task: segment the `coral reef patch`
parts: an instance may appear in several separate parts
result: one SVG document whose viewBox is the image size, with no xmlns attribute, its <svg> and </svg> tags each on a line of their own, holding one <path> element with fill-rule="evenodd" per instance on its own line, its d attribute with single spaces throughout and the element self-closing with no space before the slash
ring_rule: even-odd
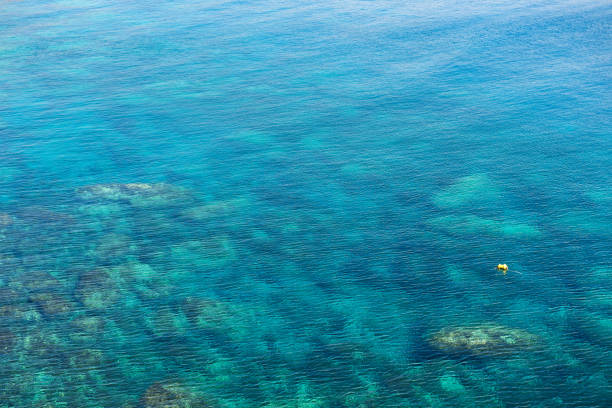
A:
<svg viewBox="0 0 612 408">
<path fill-rule="evenodd" d="M 538 340 L 537 336 L 523 330 L 496 325 L 479 325 L 451 328 L 446 328 L 432 335 L 429 339 L 430 344 L 441 351 L 452 353 L 469 353 L 482 356 L 485 355 L 502 355 L 524 350 L 536 345 Z"/>
<path fill-rule="evenodd" d="M 87 201 L 99 201 L 122 202 L 137 206 L 160 206 L 173 204 L 190 198 L 190 194 L 187 189 L 164 183 L 128 183 L 122 184 L 117 183 L 113 184 L 99 184 L 77 188 L 77 196 L 81 199 Z"/>
</svg>

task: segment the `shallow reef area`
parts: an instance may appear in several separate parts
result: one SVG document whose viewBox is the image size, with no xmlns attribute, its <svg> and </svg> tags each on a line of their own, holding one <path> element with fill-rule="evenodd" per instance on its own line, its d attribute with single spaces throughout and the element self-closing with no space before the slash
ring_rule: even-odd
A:
<svg viewBox="0 0 612 408">
<path fill-rule="evenodd" d="M 445 352 L 452 353 L 472 353 L 477 355 L 484 354 L 504 354 L 528 348 L 536 343 L 536 336 L 524 331 L 505 327 L 504 326 L 486 325 L 470 327 L 447 328 L 431 336 L 430 341 L 433 346 Z"/>
<path fill-rule="evenodd" d="M 185 1 L 27 0 L 1 3 L 0 18 L 0 408 L 279 408 L 494 407 L 505 408 L 608 407 L 612 398 L 612 144 L 610 109 L 611 6 L 598 1 L 511 2 L 401 1 Z"/>
<path fill-rule="evenodd" d="M 602 287 L 587 298 L 576 296 L 573 307 L 518 302 L 529 286 L 541 284 L 530 268 L 519 274 L 503 274 L 490 265 L 479 266 L 459 260 L 444 264 L 413 252 L 400 268 L 390 257 L 361 255 L 361 266 L 355 265 L 351 237 L 331 242 L 326 237 L 343 236 L 324 214 L 302 210 L 302 218 L 249 218 L 262 202 L 230 199 L 209 204 L 193 190 L 164 184 L 113 184 L 75 189 L 73 204 L 62 206 L 62 213 L 43 207 L 23 218 L 18 211 L 3 216 L 2 235 L 2 285 L 0 289 L 0 355 L 6 386 L 0 394 L 5 406 L 164 407 L 222 407 L 441 406 L 454 405 L 520 406 L 535 398 L 559 405 L 558 387 L 568 386 L 580 376 L 587 386 L 605 390 L 605 377 L 592 374 L 593 364 L 605 371 L 608 361 L 593 357 L 610 344 L 606 302 L 611 292 L 608 270 L 594 267 L 586 278 Z M 112 201 L 119 207 L 110 216 L 104 211 L 82 211 L 83 201 L 91 208 Z M 516 395 L 515 381 L 528 377 L 537 391 Z M 22 241 L 39 246 L 39 255 L 23 256 Z M 519 242 L 542 238 L 519 235 L 506 236 Z M 228 218 L 252 219 L 238 228 Z M 566 392 L 563 401 L 581 400 L 576 393 Z M 552 381 L 557 385 L 553 389 L 536 385 Z M 34 238 L 43 230 L 46 236 L 40 242 Z M 546 360 L 557 372 L 542 368 Z M 466 230 L 462 233 L 479 235 L 481 231 Z M 432 227 L 441 223 L 434 215 Z M 142 206 L 148 199 L 154 206 Z"/>
</svg>

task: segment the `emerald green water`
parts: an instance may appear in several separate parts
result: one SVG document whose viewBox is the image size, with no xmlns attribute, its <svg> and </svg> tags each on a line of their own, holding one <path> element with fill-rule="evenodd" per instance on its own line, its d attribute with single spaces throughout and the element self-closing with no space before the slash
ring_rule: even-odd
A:
<svg viewBox="0 0 612 408">
<path fill-rule="evenodd" d="M 113 2 L 87 1 L 3 2 L 0 13 L 0 407 L 192 408 L 197 407 L 606 407 L 612 399 L 612 268 L 611 7 L 604 2 L 500 3 L 357 1 L 329 2 Z M 507 274 L 495 269 L 498 263 L 510 265 Z"/>
</svg>

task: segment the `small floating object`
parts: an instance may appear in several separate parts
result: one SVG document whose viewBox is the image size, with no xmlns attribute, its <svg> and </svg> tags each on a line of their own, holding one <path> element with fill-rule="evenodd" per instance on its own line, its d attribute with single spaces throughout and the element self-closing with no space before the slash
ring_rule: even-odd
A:
<svg viewBox="0 0 612 408">
<path fill-rule="evenodd" d="M 497 269 L 503 271 L 504 273 L 508 271 L 508 265 L 506 264 L 498 264 L 497 267 Z"/>
</svg>

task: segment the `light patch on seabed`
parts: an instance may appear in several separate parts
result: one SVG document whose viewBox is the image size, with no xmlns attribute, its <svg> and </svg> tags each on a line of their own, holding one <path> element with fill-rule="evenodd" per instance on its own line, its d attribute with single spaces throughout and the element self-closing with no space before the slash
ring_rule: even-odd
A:
<svg viewBox="0 0 612 408">
<path fill-rule="evenodd" d="M 464 270 L 464 269 L 452 264 L 448 264 L 444 269 L 444 272 L 451 282 L 456 285 L 461 287 L 465 287 L 474 288 L 482 284 L 479 281 L 479 276 L 473 272 Z"/>
<path fill-rule="evenodd" d="M 579 314 L 576 320 L 576 324 L 588 340 L 596 344 L 607 347 L 612 347 L 612 319 L 609 318 L 599 313 L 590 313 L 584 312 Z"/>
<path fill-rule="evenodd" d="M 536 238 L 541 236 L 541 232 L 535 227 L 528 224 L 507 220 L 501 221 L 488 219 L 473 215 L 459 216 L 450 215 L 434 218 L 428 222 L 434 227 L 442 229 L 452 233 L 469 234 L 487 234 L 515 238 Z"/>
<path fill-rule="evenodd" d="M 457 376 L 451 373 L 446 373 L 440 377 L 440 385 L 443 390 L 450 393 L 463 393 L 466 391 L 463 385 L 457 377 Z"/>
<path fill-rule="evenodd" d="M 361 164 L 357 163 L 350 163 L 343 165 L 341 168 L 341 172 L 346 175 L 349 176 L 357 176 L 361 175 L 366 174 L 369 172 L 369 168 Z"/>
<path fill-rule="evenodd" d="M 226 200 L 213 201 L 207 204 L 200 206 L 189 208 L 181 212 L 188 218 L 196 220 L 202 220 L 220 216 L 225 216 L 230 213 L 235 212 L 249 205 L 250 205 L 250 198 L 245 196 Z"/>
<path fill-rule="evenodd" d="M 610 234 L 612 230 L 612 219 L 603 217 L 601 214 L 586 210 L 570 210 L 553 223 L 565 229 L 572 231 L 584 233 L 605 234 Z"/>
<path fill-rule="evenodd" d="M 114 217 L 123 210 L 123 207 L 118 204 L 112 203 L 110 204 L 97 204 L 83 205 L 78 207 L 78 211 L 86 215 L 96 217 Z"/>
<path fill-rule="evenodd" d="M 259 2 L 246 13 L 240 2 L 198 2 L 118 3 L 70 0 L 33 8 L 7 1 L 0 24 L 0 70 L 8 85 L 0 88 L 3 112 L 0 129 L 0 359 L 4 364 L 0 406 L 120 407 L 150 405 L 144 397 L 155 395 L 154 405 L 249 407 L 569 406 L 607 406 L 612 280 L 609 258 L 612 192 L 607 185 L 607 114 L 600 106 L 608 86 L 600 68 L 609 51 L 599 43 L 610 37 L 604 10 L 590 11 L 571 1 L 406 2 L 349 0 L 303 4 Z M 473 337 L 511 336 L 503 345 L 514 346 L 520 338 L 497 325 L 523 328 L 543 339 L 537 350 L 520 349 L 515 359 L 488 354 L 472 359 L 459 352 L 433 356 L 422 346 L 425 333 L 489 321 L 496 326 L 459 331 Z M 156 387 L 157 381 L 188 381 L 211 398 L 210 404 L 183 398 L 179 386 Z M 41 219 L 33 205 L 70 214 Z M 54 277 L 45 289 L 43 277 L 27 280 L 31 271 L 46 271 Z M 517 272 L 504 275 L 494 268 L 499 260 Z M 557 138 L 557 133 L 588 137 Z"/>
<path fill-rule="evenodd" d="M 1 166 L 0 169 L 0 183 L 5 183 L 10 182 L 19 174 L 19 170 L 15 168 L 11 167 L 7 167 Z"/>
<path fill-rule="evenodd" d="M 142 263 L 135 261 L 133 261 L 115 268 L 113 268 L 113 272 L 118 276 L 120 276 L 124 279 L 143 280 L 150 280 L 156 277 L 160 276 L 150 265 Z"/>
<path fill-rule="evenodd" d="M 584 303 L 585 307 L 598 310 L 603 310 L 605 311 L 612 310 L 612 291 L 605 289 L 601 289 L 597 288 L 586 292 L 581 296 L 583 297 L 582 302 Z"/>
<path fill-rule="evenodd" d="M 313 150 L 320 150 L 326 146 L 326 143 L 325 143 L 319 138 L 315 136 L 308 136 L 301 139 L 301 143 L 304 149 Z"/>
<path fill-rule="evenodd" d="M 190 241 L 180 244 L 174 245 L 171 249 L 171 258 L 178 264 L 184 264 L 186 265 L 193 264 L 200 267 L 206 267 L 211 268 L 220 267 L 236 259 L 235 250 L 231 241 L 226 237 L 211 237 L 196 241 Z"/>
<path fill-rule="evenodd" d="M 587 274 L 587 279 L 595 285 L 599 286 L 603 285 L 612 287 L 612 266 L 599 266 L 597 267 L 591 268 Z"/>
<path fill-rule="evenodd" d="M 440 192 L 434 195 L 433 200 L 436 205 L 441 208 L 454 208 L 468 205 L 481 204 L 486 204 L 498 200 L 502 197 L 501 191 L 487 175 L 483 174 L 477 174 L 464 177 L 458 179 L 452 184 Z"/>
<path fill-rule="evenodd" d="M 586 192 L 585 195 L 590 199 L 600 204 L 612 204 L 612 189 L 606 188 L 598 188 Z"/>
</svg>

